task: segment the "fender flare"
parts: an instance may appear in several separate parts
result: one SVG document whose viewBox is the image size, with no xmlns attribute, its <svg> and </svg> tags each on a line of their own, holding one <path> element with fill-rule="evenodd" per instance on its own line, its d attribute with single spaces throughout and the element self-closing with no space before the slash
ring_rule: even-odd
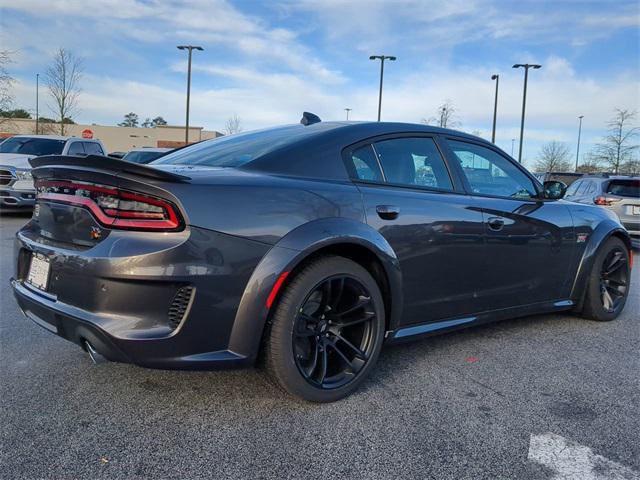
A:
<svg viewBox="0 0 640 480">
<path fill-rule="evenodd" d="M 362 222 L 343 218 L 324 218 L 307 223 L 291 231 L 269 250 L 256 267 L 247 284 L 238 308 L 229 341 L 229 350 L 255 360 L 258 354 L 265 325 L 270 311 L 266 305 L 267 299 L 280 275 L 284 272 L 290 272 L 303 261 L 318 250 L 332 245 L 343 244 L 354 244 L 366 248 L 375 255 L 382 265 L 388 280 L 392 301 L 389 322 L 391 330 L 400 318 L 402 307 L 402 278 L 398 258 L 389 244 L 379 232 Z"/>
<path fill-rule="evenodd" d="M 575 303 L 574 311 L 582 311 L 584 300 L 586 296 L 586 290 L 589 276 L 592 270 L 595 259 L 602 245 L 613 235 L 620 235 L 630 252 L 631 250 L 631 241 L 628 233 L 618 222 L 609 219 L 600 223 L 591 234 L 580 260 L 572 288 L 570 297 Z"/>
</svg>

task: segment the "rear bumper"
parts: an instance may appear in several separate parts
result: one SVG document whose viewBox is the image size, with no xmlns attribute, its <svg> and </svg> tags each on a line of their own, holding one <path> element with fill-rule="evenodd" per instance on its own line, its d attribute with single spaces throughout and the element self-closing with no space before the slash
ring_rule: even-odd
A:
<svg viewBox="0 0 640 480">
<path fill-rule="evenodd" d="M 136 364 L 144 367 L 174 369 L 210 369 L 242 367 L 250 363 L 248 359 L 229 350 L 221 350 L 174 357 L 168 353 L 159 357 L 151 357 L 144 353 L 154 346 L 164 351 L 162 340 L 148 341 L 144 349 L 139 348 L 141 340 L 125 340 L 116 338 L 100 328 L 97 323 L 89 318 L 78 317 L 71 313 L 75 308 L 54 301 L 32 290 L 27 284 L 12 279 L 11 283 L 17 303 L 25 316 L 41 327 L 85 349 L 85 341 L 89 342 L 100 355 L 111 361 Z"/>
<path fill-rule="evenodd" d="M 17 303 L 25 315 L 43 328 L 84 348 L 87 340 L 99 354 L 110 360 L 153 368 L 201 370 L 247 366 L 255 360 L 251 354 L 234 352 L 230 346 L 230 338 L 238 305 L 251 272 L 268 248 L 262 244 L 201 229 L 191 228 L 172 236 L 161 234 L 164 240 L 157 245 L 150 239 L 133 232 L 113 232 L 102 242 L 91 249 L 71 250 L 35 241 L 27 225 L 18 235 L 16 242 L 16 275 L 11 283 Z M 50 258 L 51 270 L 47 292 L 40 291 L 25 281 L 32 251 Z M 183 285 L 190 285 L 194 292 L 178 327 L 172 328 L 168 318 L 174 294 Z M 104 258 L 107 251 L 113 256 Z"/>
</svg>

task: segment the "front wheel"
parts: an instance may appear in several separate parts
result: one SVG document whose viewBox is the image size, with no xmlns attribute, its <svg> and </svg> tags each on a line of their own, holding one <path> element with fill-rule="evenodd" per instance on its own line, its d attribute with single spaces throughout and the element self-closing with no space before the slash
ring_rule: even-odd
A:
<svg viewBox="0 0 640 480">
<path fill-rule="evenodd" d="M 582 314 L 587 318 L 600 321 L 609 321 L 615 319 L 621 312 L 627 300 L 630 278 L 630 252 L 624 242 L 617 238 L 611 237 L 604 243 L 595 259 L 588 283 L 584 306 Z"/>
<path fill-rule="evenodd" d="M 271 328 L 267 335 L 265 347 L 266 367 L 269 374 L 282 389 L 291 394 L 312 402 L 332 402 L 351 394 L 362 382 L 374 366 L 383 343 L 385 320 L 384 305 L 380 289 L 370 273 L 358 264 L 343 257 L 327 256 L 311 262 L 296 274 L 285 288 L 272 316 Z"/>
</svg>

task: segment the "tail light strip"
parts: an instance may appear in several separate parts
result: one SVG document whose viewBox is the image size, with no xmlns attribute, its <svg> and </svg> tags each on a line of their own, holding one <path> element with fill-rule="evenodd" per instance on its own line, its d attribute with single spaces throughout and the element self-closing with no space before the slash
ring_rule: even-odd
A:
<svg viewBox="0 0 640 480">
<path fill-rule="evenodd" d="M 140 230 L 174 230 L 179 228 L 182 223 L 175 207 L 169 202 L 158 198 L 105 186 L 75 182 L 59 181 L 37 181 L 36 186 L 38 199 L 77 205 L 87 209 L 93 214 L 100 223 L 113 228 Z M 135 202 L 136 209 L 125 209 L 113 208 L 113 204 L 119 206 L 120 201 L 129 202 Z M 105 195 L 110 207 L 102 206 L 98 203 L 105 201 Z M 78 194 L 78 192 L 87 192 L 87 195 Z M 63 194 L 56 190 L 64 189 Z"/>
</svg>

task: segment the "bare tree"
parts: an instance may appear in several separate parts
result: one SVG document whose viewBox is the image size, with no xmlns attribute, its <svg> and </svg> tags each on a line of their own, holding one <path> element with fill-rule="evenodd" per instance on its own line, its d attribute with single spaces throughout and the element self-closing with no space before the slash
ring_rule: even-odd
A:
<svg viewBox="0 0 640 480">
<path fill-rule="evenodd" d="M 428 119 L 422 119 L 422 123 L 438 126 L 442 128 L 455 128 L 461 125 L 459 121 L 457 120 L 456 109 L 453 103 L 449 98 L 444 103 L 437 108 L 436 116 Z"/>
<path fill-rule="evenodd" d="M 617 174 L 623 165 L 634 160 L 634 155 L 640 146 L 633 142 L 640 132 L 640 128 L 631 125 L 636 116 L 636 111 L 623 110 L 616 107 L 614 117 L 607 123 L 608 129 L 608 134 L 604 137 L 602 142 L 596 145 L 595 150 L 595 154 L 601 162 L 607 164 L 612 171 Z"/>
<path fill-rule="evenodd" d="M 554 140 L 543 145 L 540 151 L 538 160 L 536 161 L 535 168 L 536 172 L 559 172 L 571 170 L 570 153 L 569 147 L 564 143 Z"/>
<path fill-rule="evenodd" d="M 72 118 L 77 111 L 78 98 L 81 91 L 79 84 L 82 76 L 82 60 L 76 57 L 70 52 L 62 48 L 56 52 L 52 64 L 46 69 L 46 79 L 49 92 L 54 102 L 52 109 L 59 118 L 60 134 L 64 136 L 65 130 L 65 120 Z"/>
<path fill-rule="evenodd" d="M 229 135 L 241 132 L 243 129 L 241 124 L 241 120 L 238 116 L 234 114 L 233 116 L 227 119 L 225 126 L 225 131 L 227 135 Z"/>
<path fill-rule="evenodd" d="M 3 50 L 0 53 L 0 117 L 6 117 L 5 112 L 9 111 L 13 105 L 14 97 L 12 91 L 12 87 L 15 80 L 9 73 L 8 66 L 13 62 L 11 57 L 14 52 Z M 7 121 L 6 118 L 0 118 L 0 123 Z"/>
</svg>

